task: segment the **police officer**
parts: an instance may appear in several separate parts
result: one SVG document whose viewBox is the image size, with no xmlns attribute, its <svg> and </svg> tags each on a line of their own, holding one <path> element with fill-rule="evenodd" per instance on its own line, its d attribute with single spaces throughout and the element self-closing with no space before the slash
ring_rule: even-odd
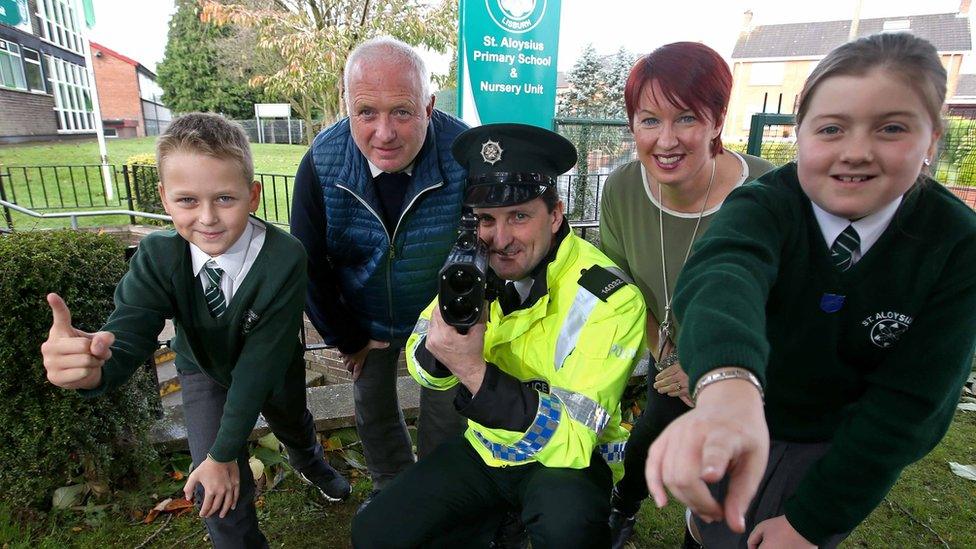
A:
<svg viewBox="0 0 976 549">
<path fill-rule="evenodd" d="M 519 124 L 491 124 L 464 131 L 453 144 L 452 154 L 469 173 L 465 202 L 479 218 L 479 237 L 489 245 L 491 270 L 507 283 L 499 298 L 490 304 L 486 320 L 462 334 L 444 322 L 435 301 L 424 311 L 407 343 L 408 369 L 423 387 L 439 390 L 459 387 L 454 407 L 469 420 L 465 434 L 450 440 L 395 479 L 352 524 L 355 547 L 414 547 L 422 545 L 487 546 L 506 512 L 518 512 L 534 547 L 608 547 L 611 483 L 622 474 L 622 455 L 627 433 L 620 425 L 620 398 L 643 344 L 646 308 L 637 287 L 624 281 L 620 272 L 604 254 L 571 232 L 556 192 L 556 178 L 576 164 L 577 153 L 570 141 L 548 130 Z"/>
</svg>

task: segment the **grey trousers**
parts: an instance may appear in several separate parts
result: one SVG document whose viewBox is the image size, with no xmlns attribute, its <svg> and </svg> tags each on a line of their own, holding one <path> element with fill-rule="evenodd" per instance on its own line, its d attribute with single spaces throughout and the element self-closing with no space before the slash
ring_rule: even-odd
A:
<svg viewBox="0 0 976 549">
<path fill-rule="evenodd" d="M 740 548 L 746 549 L 748 537 L 756 526 L 763 521 L 783 515 L 785 503 L 798 487 L 806 472 L 830 447 L 830 443 L 794 443 L 772 440 L 770 444 L 769 460 L 757 493 L 747 511 L 745 518 L 746 524 L 745 533 L 741 534 L 733 532 L 729 529 L 724 521 L 708 524 L 696 517 L 694 518 L 704 546 L 710 549 Z M 822 549 L 833 549 L 851 533 L 849 532 L 831 537 L 818 547 Z M 719 501 L 723 501 L 728 485 L 724 480 L 712 486 L 712 493 Z"/>
<path fill-rule="evenodd" d="M 272 430 L 288 451 L 290 464 L 297 470 L 305 472 L 323 462 L 323 450 L 316 437 L 313 419 L 306 407 L 304 370 L 298 372 L 290 371 L 286 374 L 284 387 L 265 403 L 261 411 Z M 201 372 L 179 373 L 188 441 L 194 468 L 204 460 L 217 436 L 228 391 Z M 221 519 L 216 514 L 204 520 L 212 542 L 215 548 L 261 548 L 269 546 L 259 528 L 254 502 L 255 487 L 248 461 L 248 453 L 245 445 L 237 459 L 240 477 L 240 494 L 236 508 Z M 203 501 L 204 489 L 198 486 L 194 495 L 198 505 Z"/>
<path fill-rule="evenodd" d="M 382 489 L 395 477 L 414 462 L 412 444 L 397 395 L 397 362 L 406 341 L 392 341 L 387 349 L 373 349 L 367 356 L 359 379 L 354 382 L 354 395 L 357 431 L 363 444 L 364 456 L 374 489 Z M 443 441 L 463 432 L 466 426 L 466 419 L 459 415 L 452 404 L 457 390 L 441 391 L 422 389 L 418 422 L 418 453 L 420 457 L 427 455 Z"/>
</svg>

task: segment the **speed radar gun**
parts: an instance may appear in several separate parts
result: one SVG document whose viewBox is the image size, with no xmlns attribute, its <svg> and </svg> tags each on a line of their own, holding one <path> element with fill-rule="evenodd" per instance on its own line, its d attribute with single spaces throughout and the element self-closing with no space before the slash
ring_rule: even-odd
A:
<svg viewBox="0 0 976 549">
<path fill-rule="evenodd" d="M 459 333 L 464 334 L 479 321 L 484 307 L 495 296 L 488 283 L 490 275 L 488 260 L 488 246 L 477 236 L 478 220 L 474 214 L 466 213 L 461 218 L 458 237 L 439 274 L 439 284 L 438 301 L 442 317 L 447 324 L 453 326 Z"/>
</svg>

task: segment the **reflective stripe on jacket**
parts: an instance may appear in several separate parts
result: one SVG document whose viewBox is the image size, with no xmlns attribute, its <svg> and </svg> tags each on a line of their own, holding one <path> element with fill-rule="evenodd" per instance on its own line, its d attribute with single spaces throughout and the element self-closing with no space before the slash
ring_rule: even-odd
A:
<svg viewBox="0 0 976 549">
<path fill-rule="evenodd" d="M 504 316 L 497 300 L 491 304 L 485 337 L 484 358 L 523 382 L 543 381 L 549 393 L 540 392 L 538 411 L 528 431 L 518 432 L 486 427 L 470 419 L 465 436 L 489 466 L 518 465 L 537 461 L 549 467 L 585 468 L 594 450 L 599 451 L 612 467 L 615 481 L 623 475 L 623 451 L 628 432 L 621 427 L 620 399 L 628 379 L 644 347 L 646 308 L 637 287 L 627 283 L 604 301 L 578 283 L 581 272 L 595 264 L 609 269 L 615 267 L 604 254 L 582 239 L 570 233 L 563 241 L 546 274 L 548 293 L 531 306 Z M 459 383 L 455 376 L 436 377 L 419 365 L 415 355 L 416 348 L 425 341 L 428 321 L 436 300 L 422 314 L 407 344 L 407 362 L 410 373 L 424 387 L 443 390 Z"/>
</svg>

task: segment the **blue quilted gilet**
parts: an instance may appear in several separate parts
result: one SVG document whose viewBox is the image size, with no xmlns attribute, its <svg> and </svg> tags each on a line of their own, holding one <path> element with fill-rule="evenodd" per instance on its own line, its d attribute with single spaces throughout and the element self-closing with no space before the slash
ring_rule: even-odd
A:
<svg viewBox="0 0 976 549">
<path fill-rule="evenodd" d="M 407 337 L 421 312 L 436 295 L 438 273 L 455 239 L 461 212 L 466 173 L 451 155 L 450 149 L 455 137 L 467 128 L 460 120 L 434 109 L 423 146 L 415 162 L 412 178 L 404 200 L 404 209 L 391 240 L 380 216 L 381 208 L 366 160 L 352 140 L 348 117 L 322 132 L 313 140 L 311 152 L 316 174 L 322 187 L 327 221 L 328 250 L 346 306 L 355 315 L 349 321 L 358 323 L 375 340 L 386 341 Z"/>
</svg>

